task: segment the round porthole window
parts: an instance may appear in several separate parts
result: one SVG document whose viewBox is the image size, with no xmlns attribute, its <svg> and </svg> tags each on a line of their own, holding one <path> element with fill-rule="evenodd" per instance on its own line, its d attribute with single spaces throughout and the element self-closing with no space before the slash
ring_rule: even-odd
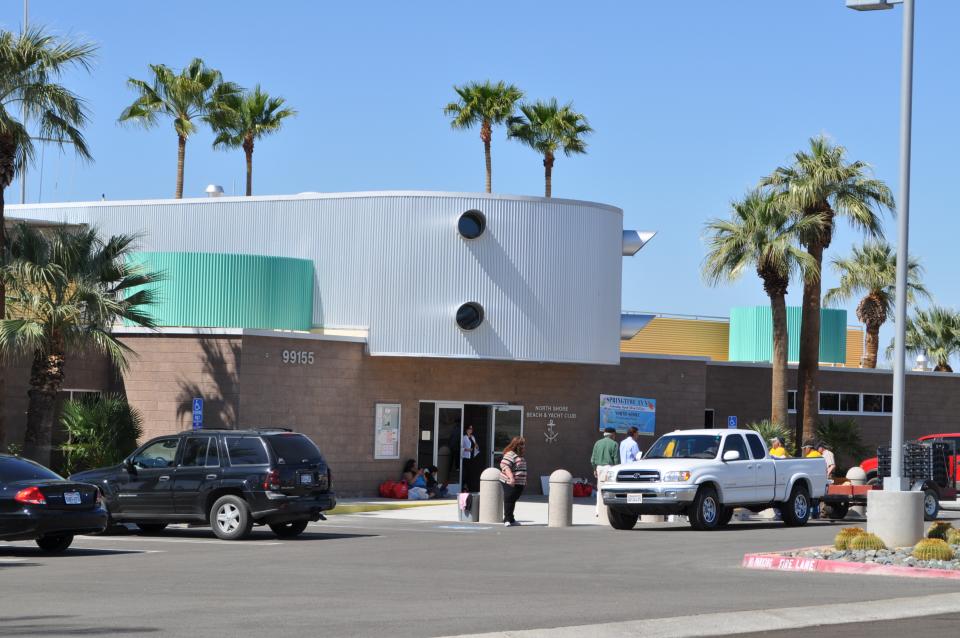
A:
<svg viewBox="0 0 960 638">
<path fill-rule="evenodd" d="M 484 312 L 483 308 L 479 303 L 473 302 L 468 302 L 459 307 L 456 314 L 456 321 L 459 327 L 464 330 L 474 330 L 482 324 L 484 317 Z"/>
<path fill-rule="evenodd" d="M 458 224 L 458 232 L 466 239 L 475 239 L 479 237 L 484 233 L 486 225 L 486 219 L 482 212 L 478 210 L 468 210 L 459 217 Z"/>
</svg>

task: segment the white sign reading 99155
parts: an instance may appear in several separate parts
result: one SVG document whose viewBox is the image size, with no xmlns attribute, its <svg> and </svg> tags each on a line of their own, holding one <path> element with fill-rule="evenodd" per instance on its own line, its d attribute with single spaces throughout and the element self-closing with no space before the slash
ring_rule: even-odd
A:
<svg viewBox="0 0 960 638">
<path fill-rule="evenodd" d="M 281 359 L 284 364 L 301 364 L 312 365 L 314 362 L 314 352 L 301 350 L 283 350 L 281 354 Z"/>
</svg>

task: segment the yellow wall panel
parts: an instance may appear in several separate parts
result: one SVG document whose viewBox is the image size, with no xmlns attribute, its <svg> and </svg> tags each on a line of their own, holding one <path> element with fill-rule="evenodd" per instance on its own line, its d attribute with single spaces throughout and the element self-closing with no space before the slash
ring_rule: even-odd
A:
<svg viewBox="0 0 960 638">
<path fill-rule="evenodd" d="M 729 326 L 728 322 L 693 319 L 684 319 L 668 317 L 656 317 L 642 330 L 630 340 L 621 342 L 621 351 L 627 353 L 664 354 L 669 355 L 704 356 L 716 361 L 728 361 Z"/>
<path fill-rule="evenodd" d="M 861 363 L 864 352 L 864 332 L 861 328 L 857 328 L 847 327 L 846 352 L 846 358 L 845 367 L 861 367 Z"/>
</svg>

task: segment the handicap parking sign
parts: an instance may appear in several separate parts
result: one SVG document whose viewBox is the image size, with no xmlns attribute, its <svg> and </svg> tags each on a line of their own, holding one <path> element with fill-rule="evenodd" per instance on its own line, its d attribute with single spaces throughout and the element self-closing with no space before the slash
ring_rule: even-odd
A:
<svg viewBox="0 0 960 638">
<path fill-rule="evenodd" d="M 737 416 L 728 416 L 727 425 L 729 429 L 736 429 L 738 425 L 738 420 Z"/>
<path fill-rule="evenodd" d="M 203 398 L 193 398 L 192 403 L 193 425 L 193 430 L 202 429 L 203 421 Z"/>
</svg>

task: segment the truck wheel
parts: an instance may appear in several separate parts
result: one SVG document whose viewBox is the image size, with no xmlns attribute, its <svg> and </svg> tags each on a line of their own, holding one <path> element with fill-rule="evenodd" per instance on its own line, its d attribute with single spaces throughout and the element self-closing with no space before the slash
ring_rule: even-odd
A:
<svg viewBox="0 0 960 638">
<path fill-rule="evenodd" d="M 238 540 L 247 536 L 252 528 L 253 522 L 247 503 L 240 497 L 233 495 L 226 495 L 216 500 L 211 509 L 209 519 L 214 534 L 219 538 L 225 540 Z"/>
<path fill-rule="evenodd" d="M 828 518 L 832 520 L 839 520 L 845 518 L 849 510 L 849 503 L 832 503 L 824 505 L 824 510 Z"/>
<path fill-rule="evenodd" d="M 613 528 L 619 530 L 631 530 L 635 527 L 639 515 L 628 512 L 620 512 L 609 506 L 607 511 L 608 517 L 608 521 Z"/>
<path fill-rule="evenodd" d="M 932 521 L 936 519 L 939 511 L 939 495 L 932 489 L 928 488 L 923 491 L 924 497 L 924 521 Z"/>
<path fill-rule="evenodd" d="M 780 508 L 783 521 L 787 526 L 803 526 L 809 521 L 811 507 L 809 495 L 805 486 L 796 484 L 793 488 L 787 502 Z"/>
<path fill-rule="evenodd" d="M 728 506 L 724 506 L 718 520 L 718 527 L 724 527 L 728 525 L 732 519 L 734 512 L 735 508 Z"/>
<path fill-rule="evenodd" d="M 689 510 L 689 523 L 694 529 L 702 531 L 712 530 L 717 528 L 722 514 L 723 507 L 718 498 L 715 488 L 708 486 L 701 486 Z"/>
<path fill-rule="evenodd" d="M 309 522 L 308 520 L 302 520 L 283 523 L 271 524 L 269 526 L 276 536 L 280 538 L 292 538 L 301 534 L 306 528 Z"/>
</svg>

